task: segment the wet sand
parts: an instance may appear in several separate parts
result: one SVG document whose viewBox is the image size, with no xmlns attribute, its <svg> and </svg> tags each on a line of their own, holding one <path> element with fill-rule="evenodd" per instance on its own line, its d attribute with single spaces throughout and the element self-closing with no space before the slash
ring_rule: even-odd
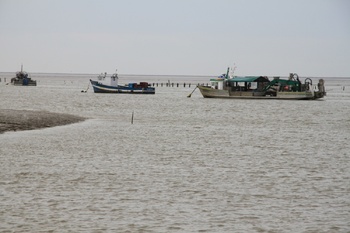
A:
<svg viewBox="0 0 350 233">
<path fill-rule="evenodd" d="M 30 130 L 51 127 L 70 124 L 78 122 L 85 120 L 85 118 L 77 116 L 66 114 L 55 113 L 44 111 L 38 111 L 18 110 L 0 109 L 0 134 L 9 131 Z"/>
</svg>

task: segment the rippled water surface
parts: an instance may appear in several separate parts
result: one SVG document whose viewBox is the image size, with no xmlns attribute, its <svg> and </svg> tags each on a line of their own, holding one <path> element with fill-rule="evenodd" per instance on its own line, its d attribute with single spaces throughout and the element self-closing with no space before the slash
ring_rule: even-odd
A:
<svg viewBox="0 0 350 233">
<path fill-rule="evenodd" d="M 87 117 L 86 121 L 76 124 L 44 129 L 0 134 L 0 232 L 101 232 L 105 231 L 116 232 L 350 232 L 350 79 L 326 78 L 326 87 L 328 94 L 323 101 L 240 100 L 204 99 L 197 90 L 188 98 L 194 87 L 157 87 L 155 95 L 123 95 L 95 94 L 89 89 L 87 93 L 80 92 L 88 86 L 89 75 L 50 75 L 38 74 L 31 77 L 38 80 L 38 87 L 16 87 L 0 82 L 0 109 L 46 110 L 51 112 L 66 113 Z M 207 82 L 209 77 L 131 76 L 121 76 L 120 81 L 179 82 Z M 134 111 L 134 124 L 130 123 Z"/>
</svg>

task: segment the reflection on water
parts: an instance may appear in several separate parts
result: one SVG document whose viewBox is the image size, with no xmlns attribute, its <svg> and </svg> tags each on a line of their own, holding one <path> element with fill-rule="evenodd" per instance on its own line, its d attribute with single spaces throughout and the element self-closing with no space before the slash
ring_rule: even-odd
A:
<svg viewBox="0 0 350 233">
<path fill-rule="evenodd" d="M 129 232 L 345 232 L 350 230 L 349 140 L 350 136 L 350 79 L 326 79 L 327 97 L 320 101 L 236 100 L 203 99 L 197 90 L 190 99 L 185 97 L 195 88 L 157 88 L 155 96 L 119 95 L 80 93 L 86 88 L 89 77 L 59 77 L 38 77 L 38 86 L 33 88 L 13 87 L 0 83 L 1 109 L 25 109 L 67 113 L 87 117 L 87 121 L 76 124 L 40 130 L 7 133 L 0 135 L 0 206 L 0 231 L 30 232 L 47 231 L 98 232 L 102 231 Z M 157 81 L 160 77 L 147 77 L 150 81 Z M 134 124 L 131 124 L 131 115 L 134 110 Z"/>
</svg>

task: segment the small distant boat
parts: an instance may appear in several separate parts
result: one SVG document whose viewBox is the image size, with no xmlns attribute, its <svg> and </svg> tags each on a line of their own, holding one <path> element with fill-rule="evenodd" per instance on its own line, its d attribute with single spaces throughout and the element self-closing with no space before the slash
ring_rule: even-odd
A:
<svg viewBox="0 0 350 233">
<path fill-rule="evenodd" d="M 155 88 L 150 86 L 147 82 L 134 83 L 130 83 L 126 85 L 119 85 L 118 82 L 118 75 L 119 74 L 115 73 L 111 76 L 107 76 L 107 72 L 98 76 L 96 81 L 90 79 L 90 82 L 93 88 L 95 94 L 96 93 L 106 93 L 127 94 L 155 94 Z"/>
<path fill-rule="evenodd" d="M 313 100 L 323 98 L 326 94 L 324 84 L 324 80 L 320 79 L 318 85 L 313 85 L 311 78 L 306 78 L 303 84 L 296 73 L 290 73 L 289 78 L 287 79 L 283 79 L 279 77 L 275 77 L 271 80 L 265 76 L 244 76 L 242 77 L 229 75 L 230 70 L 228 67 L 227 73 L 220 76 L 220 77 L 210 80 L 210 85 L 199 85 L 198 87 L 204 98 L 219 98 L 242 99 L 272 99 L 295 100 Z"/>
<path fill-rule="evenodd" d="M 34 80 L 32 80 L 30 76 L 27 72 L 23 71 L 23 65 L 21 65 L 21 71 L 20 71 L 16 73 L 16 77 L 12 78 L 11 81 L 12 84 L 18 86 L 36 86 L 37 84 L 38 83 Z"/>
</svg>

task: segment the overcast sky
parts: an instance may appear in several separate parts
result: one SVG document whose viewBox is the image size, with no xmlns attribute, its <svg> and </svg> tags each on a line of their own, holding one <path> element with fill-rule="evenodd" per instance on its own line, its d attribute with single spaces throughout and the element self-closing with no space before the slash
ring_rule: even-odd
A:
<svg viewBox="0 0 350 233">
<path fill-rule="evenodd" d="M 227 66 L 237 65 L 236 75 L 277 75 L 286 76 L 291 72 L 296 72 L 301 76 L 350 77 L 350 0 L 345 0 L 0 0 L 0 72 L 14 72 L 20 69 L 22 62 L 27 72 L 71 73 L 98 73 L 105 72 L 112 73 L 117 67 L 120 74 L 216 75 L 225 72 Z"/>
</svg>

